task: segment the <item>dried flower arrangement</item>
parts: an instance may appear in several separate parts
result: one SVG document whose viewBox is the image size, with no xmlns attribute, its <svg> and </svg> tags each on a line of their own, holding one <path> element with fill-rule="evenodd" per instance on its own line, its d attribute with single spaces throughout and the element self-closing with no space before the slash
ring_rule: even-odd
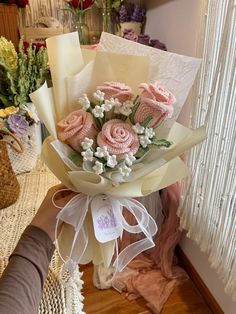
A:
<svg viewBox="0 0 236 314">
<path fill-rule="evenodd" d="M 48 65 L 48 61 L 46 49 L 42 48 L 38 50 L 30 44 L 26 53 L 24 50 L 23 40 L 20 40 L 19 47 L 19 52 L 17 53 L 12 43 L 3 37 L 0 37 L 0 129 L 6 129 L 20 136 L 26 133 L 29 126 L 38 121 L 37 115 L 26 106 L 27 102 L 30 102 L 29 95 L 31 93 L 43 84 L 49 72 Z"/>
</svg>

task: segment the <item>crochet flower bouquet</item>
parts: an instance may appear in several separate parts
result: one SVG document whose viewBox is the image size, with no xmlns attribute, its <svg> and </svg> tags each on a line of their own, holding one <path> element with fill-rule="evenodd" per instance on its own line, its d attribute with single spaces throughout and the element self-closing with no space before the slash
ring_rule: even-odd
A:
<svg viewBox="0 0 236 314">
<path fill-rule="evenodd" d="M 54 88 L 50 89 L 45 85 L 32 94 L 31 98 L 37 108 L 39 114 L 51 134 L 44 142 L 42 155 L 47 165 L 63 184 L 78 193 L 61 211 L 58 216 L 58 224 L 64 222 L 61 234 L 56 236 L 58 248 L 68 270 L 73 271 L 78 263 L 87 263 L 91 261 L 95 264 L 113 265 L 119 272 L 139 253 L 154 246 L 152 238 L 157 230 L 156 224 L 146 208 L 135 199 L 161 189 L 183 178 L 188 174 L 188 170 L 179 156 L 188 149 L 205 138 L 205 129 L 190 130 L 175 122 L 192 85 L 200 63 L 198 59 L 177 55 L 141 45 L 103 32 L 97 51 L 80 49 L 77 33 L 72 33 L 47 39 L 49 60 Z M 142 240 L 130 245 L 121 252 L 115 249 L 117 241 L 121 237 L 124 230 L 133 233 L 143 232 Z M 134 226 L 129 225 L 122 214 L 124 208 L 130 211 L 138 223 Z"/>
</svg>

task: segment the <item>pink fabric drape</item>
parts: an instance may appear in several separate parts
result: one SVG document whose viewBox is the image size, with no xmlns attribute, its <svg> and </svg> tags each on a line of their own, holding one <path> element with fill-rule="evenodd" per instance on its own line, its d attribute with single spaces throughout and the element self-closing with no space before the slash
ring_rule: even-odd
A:
<svg viewBox="0 0 236 314">
<path fill-rule="evenodd" d="M 121 273 L 117 274 L 113 282 L 113 287 L 119 290 L 126 291 L 128 299 L 135 299 L 143 296 L 147 302 L 147 306 L 154 314 L 159 314 L 164 304 L 173 290 L 175 285 L 184 281 L 188 278 L 186 272 L 181 268 L 175 265 L 174 250 L 180 239 L 179 220 L 176 213 L 179 205 L 180 193 L 180 184 L 178 182 L 164 189 L 161 193 L 161 198 L 163 209 L 164 219 L 159 232 L 155 239 L 156 246 L 151 250 L 143 254 L 141 254 L 130 263 Z M 120 247 L 121 250 L 132 242 L 137 241 L 137 235 L 126 233 L 124 233 Z M 128 211 L 125 213 L 127 221 L 131 224 L 135 224 L 134 218 Z"/>
</svg>

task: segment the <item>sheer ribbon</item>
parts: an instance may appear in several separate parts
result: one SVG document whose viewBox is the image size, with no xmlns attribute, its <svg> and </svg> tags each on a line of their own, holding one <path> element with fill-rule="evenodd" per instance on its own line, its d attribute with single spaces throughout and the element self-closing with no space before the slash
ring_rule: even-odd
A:
<svg viewBox="0 0 236 314">
<path fill-rule="evenodd" d="M 63 208 L 55 204 L 54 198 L 57 193 L 61 192 L 61 190 L 54 194 L 52 202 L 57 208 L 61 208 L 61 210 L 57 216 L 57 221 L 55 235 L 55 244 L 60 255 L 64 263 L 64 270 L 67 270 L 72 275 L 77 264 L 79 264 L 86 250 L 88 243 L 88 233 L 85 223 L 84 225 L 85 218 L 91 207 L 96 208 L 97 204 L 106 199 L 106 203 L 115 215 L 118 224 L 121 228 L 122 231 L 119 237 L 122 237 L 123 230 L 132 233 L 143 233 L 146 237 L 136 242 L 132 243 L 119 253 L 114 261 L 113 265 L 118 272 L 122 271 L 129 262 L 139 254 L 142 252 L 155 246 L 152 237 L 157 233 L 157 226 L 154 220 L 147 211 L 145 207 L 141 203 L 134 199 L 128 198 L 120 198 L 102 194 L 94 196 L 89 196 L 81 193 L 73 197 Z M 58 227 L 63 222 L 69 224 L 74 227 L 75 233 L 71 246 L 70 253 L 66 260 L 62 256 L 57 238 L 58 236 Z M 138 224 L 131 226 L 126 220 L 123 215 L 123 208 L 126 208 L 135 218 Z M 78 238 L 80 245 L 80 249 L 76 248 L 76 257 L 73 254 Z M 117 245 L 117 238 L 116 240 L 116 247 Z"/>
</svg>

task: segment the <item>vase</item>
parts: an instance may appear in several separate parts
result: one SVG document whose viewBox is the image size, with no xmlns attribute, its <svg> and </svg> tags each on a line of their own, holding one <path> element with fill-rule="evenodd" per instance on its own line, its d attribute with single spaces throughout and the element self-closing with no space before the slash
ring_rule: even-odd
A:
<svg viewBox="0 0 236 314">
<path fill-rule="evenodd" d="M 120 23 L 121 33 L 121 37 L 123 37 L 125 29 L 126 30 L 130 30 L 134 31 L 135 34 L 140 35 L 141 33 L 142 23 L 134 22 L 123 22 L 125 23 Z"/>
<path fill-rule="evenodd" d="M 84 12 L 81 11 L 78 15 L 75 22 L 75 28 L 78 33 L 79 37 L 80 44 L 83 45 L 88 45 L 89 43 L 89 29 L 86 23 L 85 22 L 85 16 Z"/>
</svg>

